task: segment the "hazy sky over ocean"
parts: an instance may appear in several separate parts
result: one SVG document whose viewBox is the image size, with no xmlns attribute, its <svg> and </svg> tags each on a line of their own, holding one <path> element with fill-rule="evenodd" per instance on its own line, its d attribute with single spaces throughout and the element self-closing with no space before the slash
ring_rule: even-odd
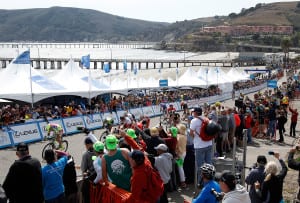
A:
<svg viewBox="0 0 300 203">
<path fill-rule="evenodd" d="M 172 22 L 195 19 L 202 17 L 209 17 L 217 15 L 227 15 L 233 12 L 238 14 L 242 8 L 249 8 L 254 6 L 259 3 L 279 2 L 274 0 L 23 0 L 0 0 L 0 9 L 14 9 L 37 8 L 46 8 L 56 6 L 84 8 L 98 10 L 107 13 L 125 17 L 146 20 L 164 22 Z M 290 0 L 281 0 L 281 2 L 286 1 L 292 1 Z"/>
</svg>

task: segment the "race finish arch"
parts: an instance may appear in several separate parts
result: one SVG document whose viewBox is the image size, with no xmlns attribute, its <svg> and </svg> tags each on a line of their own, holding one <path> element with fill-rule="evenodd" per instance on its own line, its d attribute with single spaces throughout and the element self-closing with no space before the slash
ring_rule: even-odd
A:
<svg viewBox="0 0 300 203">
<path fill-rule="evenodd" d="M 270 79 L 271 75 L 271 70 L 265 69 L 244 69 L 244 70 L 246 73 L 251 72 L 268 72 L 268 76 Z"/>
</svg>

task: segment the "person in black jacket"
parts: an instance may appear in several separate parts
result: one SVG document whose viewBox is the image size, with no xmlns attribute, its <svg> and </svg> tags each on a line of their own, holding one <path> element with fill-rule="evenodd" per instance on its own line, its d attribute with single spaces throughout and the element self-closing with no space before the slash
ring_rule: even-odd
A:
<svg viewBox="0 0 300 203">
<path fill-rule="evenodd" d="M 265 172 L 266 176 L 260 188 L 260 183 L 257 181 L 255 184 L 255 188 L 257 193 L 260 197 L 261 200 L 266 203 L 279 203 L 282 201 L 283 197 L 282 193 L 283 191 L 283 182 L 288 170 L 286 165 L 284 161 L 283 160 L 279 158 L 279 153 L 274 153 L 274 157 L 279 160 L 282 170 L 277 175 L 278 171 L 278 167 L 275 161 L 272 161 L 268 162 L 265 168 Z"/>
<path fill-rule="evenodd" d="M 32 158 L 29 153 L 29 149 L 28 145 L 24 143 L 20 143 L 17 147 L 16 155 L 20 158 L 14 162 L 11 166 L 7 175 L 4 181 L 3 186 L 7 197 L 10 203 L 22 203 L 26 202 L 39 203 L 43 203 L 44 200 L 43 195 L 42 177 L 41 170 L 41 166 L 40 162 L 36 158 Z"/>
<path fill-rule="evenodd" d="M 68 159 L 67 165 L 65 167 L 63 173 L 63 182 L 65 191 L 66 203 L 78 203 L 79 201 L 78 195 L 77 178 L 75 166 L 75 163 L 73 157 L 69 156 Z M 61 158 L 61 157 L 58 153 L 57 155 L 57 159 Z"/>
<path fill-rule="evenodd" d="M 298 185 L 300 186 L 300 162 L 298 162 L 294 159 L 294 155 L 297 149 L 295 149 L 300 147 L 298 146 L 299 147 L 292 148 L 289 153 L 288 160 L 288 167 L 292 169 L 297 170 L 299 171 L 298 180 Z M 297 196 L 297 200 L 300 201 L 300 187 L 299 190 Z"/>
</svg>

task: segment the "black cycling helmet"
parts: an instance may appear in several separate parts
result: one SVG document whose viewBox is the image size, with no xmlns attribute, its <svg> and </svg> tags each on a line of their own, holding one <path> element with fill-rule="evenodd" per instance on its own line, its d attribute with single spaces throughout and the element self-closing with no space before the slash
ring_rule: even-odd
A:
<svg viewBox="0 0 300 203">
<path fill-rule="evenodd" d="M 209 179 L 213 179 L 215 175 L 215 168 L 214 166 L 210 164 L 205 163 L 200 167 L 202 175 Z"/>
</svg>

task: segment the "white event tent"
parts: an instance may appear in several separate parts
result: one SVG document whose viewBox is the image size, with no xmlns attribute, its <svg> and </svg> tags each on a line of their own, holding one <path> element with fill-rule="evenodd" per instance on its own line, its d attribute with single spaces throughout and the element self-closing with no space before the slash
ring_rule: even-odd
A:
<svg viewBox="0 0 300 203">
<path fill-rule="evenodd" d="M 67 88 L 67 91 L 64 92 L 68 95 L 76 95 L 89 98 L 89 97 L 93 97 L 97 95 L 102 92 L 109 91 L 109 86 L 106 85 L 99 80 L 96 80 L 92 78 L 89 74 L 88 70 L 85 70 L 79 67 L 79 65 L 75 63 L 73 59 L 70 59 L 68 63 L 55 75 L 50 78 L 60 84 L 61 84 Z"/>
<path fill-rule="evenodd" d="M 20 56 L 15 59 L 7 66 L 5 70 L 1 71 L 0 78 L 0 84 L 2 88 L 0 90 L 0 96 L 1 98 L 17 100 L 24 101 L 29 103 L 33 103 L 52 96 L 63 94 L 66 88 L 60 84 L 53 81 L 44 76 L 36 70 L 30 67 L 29 51 L 24 51 Z"/>
</svg>

